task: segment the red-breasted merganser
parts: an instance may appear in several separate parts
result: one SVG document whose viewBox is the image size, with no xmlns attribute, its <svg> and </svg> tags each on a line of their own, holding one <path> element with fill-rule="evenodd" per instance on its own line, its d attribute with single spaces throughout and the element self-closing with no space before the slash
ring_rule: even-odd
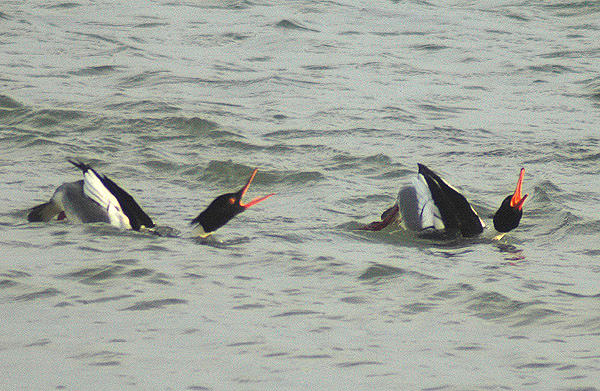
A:
<svg viewBox="0 0 600 391">
<path fill-rule="evenodd" d="M 412 186 L 403 187 L 399 192 L 396 203 L 382 214 L 381 221 L 376 221 L 362 227 L 363 230 L 379 231 L 394 221 L 399 221 L 405 229 L 419 232 L 444 231 L 448 233 L 458 232 L 464 237 L 474 237 L 484 232 L 485 224 L 479 217 L 466 198 L 434 172 L 422 164 L 418 164 L 419 171 L 417 177 L 413 179 Z M 525 171 L 522 167 L 515 192 L 505 198 L 493 219 L 494 227 L 500 234 L 496 238 L 500 237 L 518 226 L 522 216 L 522 208 L 528 194 L 522 196 L 521 191 Z"/>
<path fill-rule="evenodd" d="M 70 160 L 68 161 L 83 171 L 84 179 L 63 184 L 57 188 L 50 201 L 32 208 L 28 215 L 28 221 L 33 222 L 46 222 L 52 220 L 55 216 L 59 220 L 67 219 L 83 223 L 104 222 L 123 229 L 141 230 L 154 228 L 155 224 L 152 220 L 142 209 L 132 196 L 106 176 L 100 174 L 85 163 Z M 240 191 L 219 196 L 201 213 L 191 222 L 196 225 L 193 232 L 194 236 L 206 237 L 227 223 L 231 218 L 275 194 L 271 194 L 253 200 L 245 205 L 241 201 L 259 169 L 255 169 L 247 183 Z"/>
</svg>

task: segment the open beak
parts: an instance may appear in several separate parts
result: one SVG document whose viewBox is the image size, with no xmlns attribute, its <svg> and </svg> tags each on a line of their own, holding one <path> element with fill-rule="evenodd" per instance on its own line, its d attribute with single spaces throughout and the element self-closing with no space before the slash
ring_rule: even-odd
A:
<svg viewBox="0 0 600 391">
<path fill-rule="evenodd" d="M 525 201 L 529 194 L 525 194 L 525 196 L 521 196 L 522 192 L 522 184 L 525 172 L 525 168 L 521 168 L 520 174 L 516 189 L 510 201 L 510 206 L 519 210 L 522 210 L 523 205 Z"/>
<path fill-rule="evenodd" d="M 256 167 L 253 172 L 246 185 L 238 192 L 239 196 L 239 205 L 245 209 L 247 209 L 254 205 L 258 204 L 258 203 L 263 201 L 272 196 L 276 193 L 272 193 L 262 197 L 256 198 L 249 202 L 250 203 L 244 204 L 242 203 L 242 199 L 246 193 L 258 170 Z"/>
</svg>

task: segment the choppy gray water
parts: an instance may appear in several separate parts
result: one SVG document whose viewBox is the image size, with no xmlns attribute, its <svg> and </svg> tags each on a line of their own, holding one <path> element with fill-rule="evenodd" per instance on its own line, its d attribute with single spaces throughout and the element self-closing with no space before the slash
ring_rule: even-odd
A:
<svg viewBox="0 0 600 391">
<path fill-rule="evenodd" d="M 600 3 L 593 1 L 457 1 L 453 3 L 417 1 L 176 1 L 88 2 L 7 1 L 0 9 L 0 173 L 2 180 L 0 195 L 0 384 L 3 389 L 127 389 L 220 390 L 225 389 L 600 390 L 600 211 Z M 27 224 L 26 209 L 48 199 L 58 184 L 81 178 L 66 159 L 84 159 L 128 189 L 158 223 L 186 231 L 188 222 L 216 195 L 241 187 L 254 166 L 261 168 L 249 195 L 279 194 L 228 223 L 210 243 L 124 232 L 103 225 Z M 392 203 L 398 189 L 416 173 L 416 162 L 426 163 L 464 192 L 487 222 L 503 198 L 513 190 L 520 166 L 526 167 L 524 190 L 530 194 L 521 226 L 498 244 L 482 239 L 442 244 L 423 242 L 399 233 L 358 233 L 354 228 L 377 218 Z"/>
</svg>

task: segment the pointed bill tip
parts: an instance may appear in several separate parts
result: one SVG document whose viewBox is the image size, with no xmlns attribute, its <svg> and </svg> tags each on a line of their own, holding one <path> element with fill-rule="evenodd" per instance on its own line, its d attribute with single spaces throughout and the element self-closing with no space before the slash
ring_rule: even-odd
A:
<svg viewBox="0 0 600 391">
<path fill-rule="evenodd" d="M 241 190 L 241 197 L 239 198 L 243 197 L 249 188 L 255 176 L 258 171 L 258 168 L 255 168 L 252 173 L 246 184 Z"/>
<path fill-rule="evenodd" d="M 247 209 L 271 197 L 272 196 L 276 195 L 276 193 L 272 193 L 265 196 L 256 198 L 251 201 L 248 203 L 244 204 L 240 202 L 240 206 L 241 206 L 245 209 Z"/>
<path fill-rule="evenodd" d="M 245 204 L 241 202 L 241 200 L 244 196 L 248 190 L 255 176 L 258 171 L 258 168 L 255 168 L 252 173 L 248 181 L 245 186 L 241 189 L 240 193 L 239 202 L 240 206 L 246 209 L 263 201 L 276 194 L 277 193 L 272 193 L 262 197 L 256 198 L 251 201 L 250 202 Z"/>
<path fill-rule="evenodd" d="M 522 196 L 522 185 L 524 177 L 525 172 L 525 168 L 521 168 L 519 177 L 516 189 L 511 199 L 510 204 L 511 207 L 516 208 L 520 210 L 522 209 L 523 204 L 528 196 L 528 193 L 524 196 Z"/>
</svg>

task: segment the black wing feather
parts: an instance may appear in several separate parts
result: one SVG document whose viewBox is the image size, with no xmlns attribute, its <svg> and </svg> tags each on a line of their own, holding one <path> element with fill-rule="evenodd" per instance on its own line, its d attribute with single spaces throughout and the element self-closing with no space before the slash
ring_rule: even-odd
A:
<svg viewBox="0 0 600 391">
<path fill-rule="evenodd" d="M 419 173 L 423 175 L 432 194 L 434 202 L 440 211 L 446 229 L 458 229 L 464 237 L 471 237 L 480 234 L 484 228 L 478 216 L 474 211 L 464 196 L 451 187 L 440 177 L 434 172 L 422 164 L 418 164 L 419 169 Z"/>
<path fill-rule="evenodd" d="M 85 173 L 88 169 L 96 174 L 103 184 L 115 197 L 119 203 L 124 213 L 129 219 L 133 230 L 139 230 L 143 226 L 150 228 L 154 227 L 155 225 L 151 218 L 147 215 L 131 195 L 106 176 L 98 174 L 96 171 L 87 164 L 70 160 L 68 161 L 80 169 Z"/>
</svg>

